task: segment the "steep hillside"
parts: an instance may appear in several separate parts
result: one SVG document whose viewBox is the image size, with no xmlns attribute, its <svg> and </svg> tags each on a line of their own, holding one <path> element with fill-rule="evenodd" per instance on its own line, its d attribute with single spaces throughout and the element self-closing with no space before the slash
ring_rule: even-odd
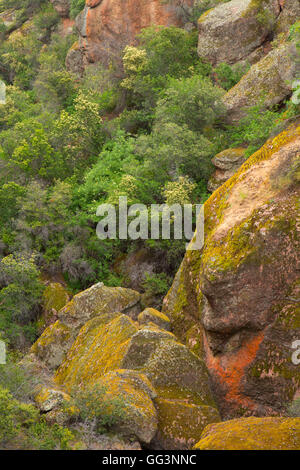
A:
<svg viewBox="0 0 300 470">
<path fill-rule="evenodd" d="M 300 37 L 300 0 L 0 0 L 0 449 L 186 450 L 223 449 L 300 449 L 300 371 L 298 346 L 300 338 L 299 279 Z M 204 205 L 204 246 L 197 250 L 189 237 L 178 236 L 176 212 L 170 219 L 170 237 L 155 236 L 148 218 L 148 236 L 141 236 L 142 219 L 137 223 L 133 215 L 151 215 L 151 205 L 176 207 Z M 115 211 L 112 220 L 124 222 L 121 195 L 131 207 L 127 222 L 137 230 L 132 238 L 109 227 L 102 238 L 100 219 L 105 207 Z M 192 235 L 198 222 L 195 211 L 191 213 Z"/>
</svg>

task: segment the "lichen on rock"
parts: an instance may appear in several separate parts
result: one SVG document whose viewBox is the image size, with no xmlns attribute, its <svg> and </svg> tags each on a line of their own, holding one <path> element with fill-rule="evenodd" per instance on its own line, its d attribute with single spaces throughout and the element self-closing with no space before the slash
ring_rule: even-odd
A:
<svg viewBox="0 0 300 470">
<path fill-rule="evenodd" d="M 237 419 L 230 421 L 208 425 L 204 431 L 201 439 L 194 448 L 196 450 L 299 450 L 300 446 L 300 418 L 283 418 L 277 417 L 257 418 Z"/>
<path fill-rule="evenodd" d="M 205 359 L 213 381 L 213 388 L 223 415 L 229 417 L 246 414 L 269 415 L 281 413 L 300 387 L 298 368 L 291 361 L 291 350 L 285 347 L 299 337 L 299 313 L 287 298 L 299 276 L 297 269 L 299 258 L 299 239 L 297 235 L 297 224 L 299 209 L 299 181 L 296 168 L 300 149 L 300 128 L 298 124 L 294 124 L 266 144 L 246 161 L 235 175 L 216 191 L 205 204 L 205 244 L 201 252 L 187 252 L 177 277 L 164 302 L 164 310 L 171 320 L 175 332 L 183 341 L 187 340 L 187 333 L 195 324 L 202 338 L 200 343 L 205 351 L 202 355 Z M 183 319 L 189 319 L 188 329 Z"/>
</svg>

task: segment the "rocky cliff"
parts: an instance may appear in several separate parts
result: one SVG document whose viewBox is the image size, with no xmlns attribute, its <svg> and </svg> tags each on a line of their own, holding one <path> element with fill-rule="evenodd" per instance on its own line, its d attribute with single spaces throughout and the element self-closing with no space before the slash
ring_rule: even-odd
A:
<svg viewBox="0 0 300 470">
<path fill-rule="evenodd" d="M 204 358 L 213 380 L 213 387 L 224 417 L 231 417 L 241 414 L 268 415 L 284 412 L 287 403 L 300 393 L 300 368 L 291 362 L 292 343 L 300 337 L 299 284 L 299 175 L 300 126 L 294 125 L 265 144 L 262 149 L 250 157 L 237 173 L 215 192 L 205 204 L 205 244 L 202 252 L 191 251 L 187 253 L 171 289 L 164 302 L 164 310 L 171 318 L 175 333 Z"/>
<path fill-rule="evenodd" d="M 78 44 L 73 47 L 68 56 L 67 63 L 70 69 L 76 71 L 80 71 L 85 64 L 92 63 L 100 61 L 105 64 L 112 62 L 118 62 L 121 54 L 126 45 L 134 43 L 137 35 L 143 28 L 153 25 L 157 25 L 172 26 L 170 25 L 183 26 L 184 20 L 175 5 L 158 0 L 87 0 L 86 5 L 84 9 L 77 18 L 76 23 L 79 36 Z M 187 6 L 192 6 L 193 0 L 185 0 Z"/>
</svg>

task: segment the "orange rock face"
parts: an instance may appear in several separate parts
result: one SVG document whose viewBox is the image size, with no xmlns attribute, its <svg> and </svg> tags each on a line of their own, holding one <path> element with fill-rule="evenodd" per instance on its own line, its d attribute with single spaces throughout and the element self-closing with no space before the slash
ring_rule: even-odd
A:
<svg viewBox="0 0 300 470">
<path fill-rule="evenodd" d="M 191 338 L 199 343 L 197 353 L 205 359 L 210 375 L 214 391 L 223 419 L 239 416 L 270 416 L 286 413 L 286 407 L 300 394 L 300 366 L 293 358 L 294 345 L 300 338 L 300 286 L 299 269 L 300 265 L 299 222 L 299 177 L 295 172 L 300 153 L 300 122 L 271 139 L 245 162 L 236 174 L 218 189 L 205 204 L 205 241 L 202 251 L 188 251 L 173 284 L 164 302 L 164 311 L 169 317 L 176 335 L 187 341 Z"/>
<path fill-rule="evenodd" d="M 77 28 L 80 34 L 79 45 L 79 49 L 84 63 L 91 63 L 100 61 L 104 63 L 119 59 L 122 51 L 126 45 L 134 43 L 136 36 L 142 29 L 151 25 L 182 26 L 183 21 L 178 13 L 178 8 L 165 4 L 160 0 L 87 0 L 85 9 L 77 19 Z M 186 0 L 186 5 L 192 5 L 193 0 Z M 72 69 L 72 63 L 68 66 Z"/>
</svg>

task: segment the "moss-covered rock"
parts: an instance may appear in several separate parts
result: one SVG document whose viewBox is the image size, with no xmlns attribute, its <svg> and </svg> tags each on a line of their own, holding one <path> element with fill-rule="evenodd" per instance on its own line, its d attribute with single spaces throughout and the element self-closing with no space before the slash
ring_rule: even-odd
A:
<svg viewBox="0 0 300 470">
<path fill-rule="evenodd" d="M 234 123 L 244 116 L 247 108 L 255 105 L 259 102 L 263 102 L 265 107 L 268 108 L 280 103 L 290 95 L 292 91 L 292 83 L 296 76 L 296 70 L 295 63 L 296 52 L 295 45 L 288 41 L 272 51 L 265 57 L 251 67 L 247 74 L 230 90 L 226 94 L 223 99 L 227 112 L 228 120 Z"/>
<path fill-rule="evenodd" d="M 68 292 L 62 284 L 54 282 L 48 284 L 43 293 L 43 299 L 42 303 L 43 311 L 41 316 L 38 322 L 39 330 L 40 335 L 49 324 L 54 323 L 57 319 L 57 315 L 58 311 L 62 309 L 70 300 L 70 296 Z"/>
<path fill-rule="evenodd" d="M 51 369 L 57 368 L 62 362 L 66 353 L 71 346 L 74 340 L 74 336 L 71 327 L 58 320 L 55 323 L 46 328 L 37 341 L 31 346 L 31 351 Z"/>
<path fill-rule="evenodd" d="M 282 11 L 276 23 L 275 32 L 278 34 L 288 32 L 290 28 L 295 22 L 296 20 L 300 18 L 300 4 L 298 0 L 285 0 L 282 5 Z"/>
<path fill-rule="evenodd" d="M 300 446 L 300 418 L 276 418 L 269 417 L 267 418 L 257 418 L 237 419 L 230 421 L 208 425 L 203 434 L 200 441 L 196 444 L 195 449 L 200 450 L 299 450 Z"/>
<path fill-rule="evenodd" d="M 62 284 L 58 283 L 51 282 L 46 288 L 43 293 L 43 310 L 50 314 L 53 309 L 56 313 L 63 308 L 67 304 L 70 299 L 69 293 Z"/>
<path fill-rule="evenodd" d="M 152 444 L 154 448 L 170 450 L 177 449 L 191 449 L 194 444 L 199 440 L 204 429 L 208 424 L 220 421 L 220 417 L 218 412 L 215 408 L 208 406 L 201 406 L 182 401 L 159 398 L 155 400 L 159 418 L 158 423 L 158 431 Z"/>
<path fill-rule="evenodd" d="M 171 327 L 169 318 L 164 314 L 152 308 L 146 308 L 145 310 L 138 315 L 138 322 L 142 325 L 152 323 L 158 326 L 158 327 L 166 330 L 169 331 Z"/>
<path fill-rule="evenodd" d="M 157 413 L 152 400 L 156 397 L 156 392 L 146 376 L 135 371 L 127 370 L 116 370 L 105 375 L 96 383 L 106 390 L 104 399 L 112 399 L 117 398 L 124 403 L 124 415 L 119 423 L 113 426 L 114 432 L 119 433 L 126 437 L 137 438 L 140 442 L 149 444 L 155 435 L 157 428 Z"/>
<path fill-rule="evenodd" d="M 299 368 L 291 362 L 292 349 L 288 347 L 300 336 L 299 323 L 299 311 L 294 290 L 299 278 L 298 266 L 300 248 L 297 233 L 297 224 L 299 209 L 299 173 L 300 127 L 296 123 L 267 143 L 243 164 L 239 171 L 212 195 L 205 205 L 205 243 L 202 251 L 188 251 L 174 282 L 164 302 L 164 310 L 171 320 L 174 333 L 189 344 L 191 335 L 192 345 L 197 344 L 197 354 L 204 357 L 212 378 L 214 390 L 224 417 L 247 414 L 265 415 L 282 413 L 300 388 Z M 198 344 L 195 337 L 196 329 L 200 337 Z"/>
<path fill-rule="evenodd" d="M 245 148 L 232 148 L 221 152 L 215 156 L 212 160 L 213 165 L 216 167 L 216 171 L 213 174 L 208 182 L 207 188 L 210 192 L 214 192 L 218 188 L 234 175 L 234 174 L 240 167 L 245 161 Z"/>
<path fill-rule="evenodd" d="M 215 406 L 209 385 L 209 378 L 205 364 L 185 346 L 177 341 L 173 335 L 162 330 L 150 329 L 144 329 L 137 332 L 132 338 L 128 347 L 123 363 L 123 367 L 138 370 L 146 375 L 157 390 L 158 396 L 169 399 L 184 400 L 194 404 Z"/>
<path fill-rule="evenodd" d="M 115 369 L 122 368 L 122 362 L 127 350 L 130 339 L 137 331 L 137 327 L 129 317 L 125 315 L 115 313 L 99 316 L 87 322 L 80 331 L 65 360 L 57 371 L 55 378 L 56 382 L 64 386 L 67 390 L 71 390 L 75 386 L 94 384 L 101 376 L 110 371 Z"/>
<path fill-rule="evenodd" d="M 204 13 L 199 20 L 199 33 L 198 52 L 199 56 L 206 59 L 213 64 L 224 62 L 232 64 L 244 59 L 252 52 L 262 44 L 274 26 L 280 11 L 277 0 L 231 0 L 212 9 Z"/>
<path fill-rule="evenodd" d="M 49 368 L 56 369 L 63 361 L 67 353 L 77 336 L 82 326 L 91 319 L 97 316 L 103 316 L 104 321 L 106 321 L 106 315 L 116 312 L 129 314 L 132 318 L 136 318 L 141 309 L 139 304 L 140 298 L 140 294 L 134 290 L 118 287 L 106 287 L 102 283 L 98 283 L 90 288 L 74 296 L 72 300 L 65 305 L 58 313 L 58 321 L 46 328 L 40 337 L 32 347 L 31 350 L 40 359 L 44 361 Z"/>
<path fill-rule="evenodd" d="M 164 410 L 170 405 L 170 411 L 164 425 L 165 414 L 160 417 L 161 429 L 165 429 L 165 437 L 160 433 L 156 440 L 156 446 L 163 442 L 175 448 L 190 448 L 199 438 L 199 425 L 203 427 L 209 422 L 215 421 L 219 418 L 209 384 L 209 377 L 205 364 L 184 345 L 179 343 L 171 332 L 161 329 L 153 323 L 141 326 L 126 315 L 119 313 L 113 313 L 96 317 L 86 323 L 81 329 L 65 360 L 56 372 L 55 383 L 71 394 L 74 388 L 98 385 L 105 386 L 108 394 L 121 397 L 129 406 L 127 418 L 122 419 L 116 429 L 128 436 L 134 436 L 142 442 L 151 442 L 157 429 L 156 413 L 153 413 L 154 405 L 150 401 L 157 397 L 165 401 Z M 191 409 L 195 411 L 194 422 L 198 423 L 198 432 L 188 436 L 192 429 L 192 422 L 183 431 L 178 420 L 171 429 L 170 417 L 177 405 L 180 418 L 186 415 L 185 424 L 190 421 Z M 149 399 L 144 396 L 145 392 Z"/>
<path fill-rule="evenodd" d="M 39 408 L 43 412 L 48 412 L 52 410 L 60 407 L 66 402 L 70 400 L 70 396 L 64 392 L 60 390 L 48 388 L 44 386 L 42 386 L 34 397 L 35 401 Z"/>
<path fill-rule="evenodd" d="M 93 317 L 114 312 L 120 312 L 125 313 L 135 318 L 139 312 L 139 308 L 140 294 L 133 290 L 120 287 L 106 287 L 103 283 L 99 283 L 74 296 L 72 300 L 59 312 L 59 317 L 61 321 L 81 326 Z"/>
</svg>

